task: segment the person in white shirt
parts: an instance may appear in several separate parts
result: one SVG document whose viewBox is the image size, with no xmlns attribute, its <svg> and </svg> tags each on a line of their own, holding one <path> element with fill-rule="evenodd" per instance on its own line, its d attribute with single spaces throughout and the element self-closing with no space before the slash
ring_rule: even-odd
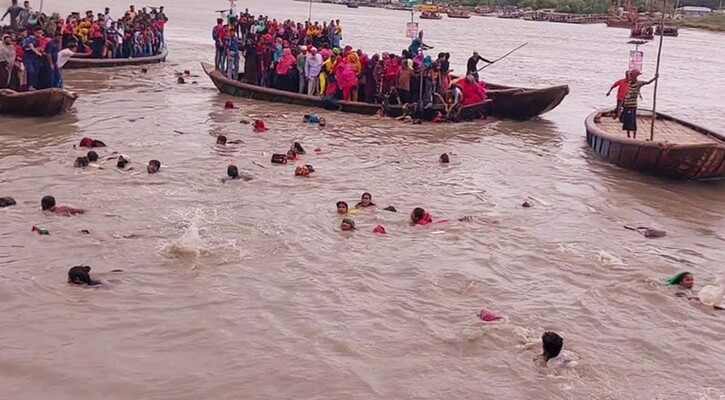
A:
<svg viewBox="0 0 725 400">
<path fill-rule="evenodd" d="M 111 23 L 115 21 L 115 20 L 110 14 L 110 8 L 106 7 L 104 13 L 103 17 L 105 22 L 105 26 L 106 28 L 110 27 Z"/>
<path fill-rule="evenodd" d="M 68 48 L 61 50 L 58 54 L 57 64 L 57 68 L 59 72 L 60 78 L 60 82 L 59 87 L 62 88 L 64 87 L 63 72 L 63 68 L 70 58 L 76 53 L 77 49 L 77 43 L 71 43 Z"/>
<path fill-rule="evenodd" d="M 322 56 L 317 53 L 317 49 L 313 47 L 311 50 L 311 54 L 307 57 L 304 68 L 305 76 L 308 81 L 308 95 L 313 96 L 319 94 L 319 75 L 321 71 L 322 67 Z"/>
</svg>

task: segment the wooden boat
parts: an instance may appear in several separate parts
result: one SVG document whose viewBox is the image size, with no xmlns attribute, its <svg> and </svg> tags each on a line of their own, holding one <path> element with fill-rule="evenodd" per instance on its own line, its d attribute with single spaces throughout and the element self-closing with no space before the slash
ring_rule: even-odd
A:
<svg viewBox="0 0 725 400">
<path fill-rule="evenodd" d="M 447 16 L 450 18 L 466 19 L 470 19 L 471 17 L 470 13 L 466 10 L 453 10 L 453 9 L 448 11 Z"/>
<path fill-rule="evenodd" d="M 103 68 L 114 67 L 133 66 L 165 62 L 168 55 L 168 51 L 165 47 L 160 54 L 148 57 L 124 58 L 95 59 L 89 58 L 74 57 L 70 58 L 63 69 Z"/>
<path fill-rule="evenodd" d="M 229 79 L 221 72 L 215 69 L 211 64 L 201 63 L 204 70 L 221 93 L 239 97 L 288 104 L 319 108 L 324 108 L 324 102 L 320 97 L 268 88 L 236 81 Z M 344 101 L 339 101 L 342 112 L 370 115 L 374 115 L 381 110 L 381 105 L 360 102 Z M 492 102 L 488 100 L 463 107 L 461 111 L 461 117 L 465 120 L 477 119 L 488 114 Z M 400 105 L 390 105 L 389 110 L 389 116 L 396 117 L 404 115 L 404 108 Z M 441 109 L 442 105 L 438 104 L 436 108 Z"/>
<path fill-rule="evenodd" d="M 421 13 L 419 17 L 420 19 L 439 20 L 443 18 L 441 14 L 431 12 L 427 12 L 425 11 Z"/>
<path fill-rule="evenodd" d="M 569 89 L 568 85 L 555 86 L 546 88 L 536 89 L 521 88 L 487 83 L 486 88 L 487 97 L 492 100 L 492 103 L 488 115 L 500 118 L 520 120 L 527 120 L 543 114 L 556 108 L 569 93 Z"/>
<path fill-rule="evenodd" d="M 346 4 L 347 8 L 359 8 L 359 5 L 357 3 L 353 2 L 349 2 Z"/>
<path fill-rule="evenodd" d="M 53 88 L 26 92 L 18 92 L 8 89 L 0 89 L 0 114 L 16 116 L 53 116 L 69 110 L 78 97 L 77 94 L 64 89 Z"/>
<path fill-rule="evenodd" d="M 660 36 L 661 33 L 664 36 L 671 37 L 675 37 L 679 36 L 679 31 L 678 27 L 672 26 L 665 26 L 664 28 L 664 32 L 662 32 L 662 25 L 657 25 L 656 28 L 655 32 L 655 36 Z"/>
<path fill-rule="evenodd" d="M 585 121 L 587 142 L 594 152 L 606 160 L 623 168 L 645 172 L 672 178 L 691 180 L 725 178 L 725 137 L 694 124 L 657 112 L 654 137 L 654 141 L 649 141 L 649 129 L 652 119 L 652 111 L 638 110 L 638 124 L 641 128 L 637 139 L 626 138 L 626 132 L 622 131 L 620 122 L 612 117 L 610 112 L 600 110 L 589 115 Z"/>
</svg>

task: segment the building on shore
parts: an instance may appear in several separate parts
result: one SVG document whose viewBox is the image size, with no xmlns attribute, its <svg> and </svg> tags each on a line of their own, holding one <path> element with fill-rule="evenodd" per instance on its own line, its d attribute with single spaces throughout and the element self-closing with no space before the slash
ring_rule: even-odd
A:
<svg viewBox="0 0 725 400">
<path fill-rule="evenodd" d="M 700 17 L 705 16 L 711 14 L 713 10 L 709 8 L 705 7 L 693 6 L 684 6 L 677 9 L 676 12 L 677 15 L 681 15 L 687 17 Z"/>
</svg>

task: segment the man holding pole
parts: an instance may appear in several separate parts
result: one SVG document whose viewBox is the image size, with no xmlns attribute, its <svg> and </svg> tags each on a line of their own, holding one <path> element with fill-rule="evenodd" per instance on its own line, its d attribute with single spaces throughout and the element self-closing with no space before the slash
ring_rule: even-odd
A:
<svg viewBox="0 0 725 400">
<path fill-rule="evenodd" d="M 658 79 L 657 73 L 652 80 L 646 81 L 640 81 L 637 79 L 640 74 L 640 70 L 631 70 L 629 73 L 629 84 L 623 104 L 623 110 L 620 119 L 623 125 L 622 129 L 627 132 L 627 137 L 636 139 L 637 127 L 637 103 L 641 88 L 646 85 L 653 83 Z"/>
<path fill-rule="evenodd" d="M 489 64 L 494 63 L 480 56 L 479 53 L 474 51 L 472 57 L 469 58 L 467 64 L 467 71 L 466 75 L 472 75 L 477 83 L 479 80 L 478 68 L 477 66 L 479 61 L 483 61 Z"/>
</svg>

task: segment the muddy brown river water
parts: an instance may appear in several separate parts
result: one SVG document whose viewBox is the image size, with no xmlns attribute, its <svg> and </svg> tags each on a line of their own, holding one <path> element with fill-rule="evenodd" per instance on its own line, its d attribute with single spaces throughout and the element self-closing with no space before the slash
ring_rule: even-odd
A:
<svg viewBox="0 0 725 400">
<path fill-rule="evenodd" d="M 168 4 L 170 60 L 141 74 L 138 68 L 66 72 L 67 87 L 81 95 L 72 114 L 55 119 L 0 119 L 0 196 L 14 196 L 19 205 L 0 210 L 0 397 L 7 400 L 134 399 L 636 399 L 725 399 L 725 315 L 674 298 L 655 282 L 682 269 L 695 273 L 697 288 L 725 274 L 725 185 L 673 182 L 619 169 L 596 159 L 585 145 L 583 121 L 588 113 L 613 101 L 603 95 L 627 67 L 627 30 L 475 17 L 468 20 L 421 21 L 428 43 L 452 54 L 454 69 L 461 71 L 472 49 L 494 58 L 527 41 L 530 45 L 485 71 L 484 80 L 524 86 L 569 84 L 572 92 L 557 109 L 538 120 L 414 126 L 370 117 L 321 112 L 330 125 L 325 129 L 300 123 L 305 108 L 236 99 L 221 95 L 202 73 L 199 62 L 212 60 L 211 25 L 225 3 L 178 0 Z M 718 34 L 684 29 L 678 38 L 665 39 L 658 109 L 722 132 L 725 127 L 725 43 Z M 372 53 L 406 48 L 405 12 L 314 4 L 313 20 L 342 19 L 344 42 Z M 105 141 L 111 150 L 130 155 L 136 172 L 73 169 L 72 160 L 83 153 L 71 147 L 86 135 Z M 534 342 L 544 330 L 556 330 L 580 361 L 578 368 L 557 374 L 537 368 L 532 360 L 541 347 Z M 302 158 L 318 170 L 311 179 L 294 178 L 292 166 L 273 167 L 269 154 L 287 149 L 294 140 L 323 152 Z M 352 204 L 367 190 L 381 208 L 393 204 L 400 212 L 363 211 L 354 217 L 360 230 L 341 234 L 334 204 L 340 199 Z M 238 6 L 282 19 L 306 19 L 307 3 L 274 0 Z M 420 205 L 440 218 L 479 216 L 478 221 L 413 228 L 407 224 L 409 212 Z M 60 203 L 90 209 L 86 215 L 68 218 L 43 215 L 38 204 L 44 194 L 53 194 Z M 85 263 L 105 285 L 83 289 L 66 284 L 67 269 Z M 255 176 L 253 181 L 221 184 L 227 165 L 233 162 Z M 667 230 L 666 238 L 648 239 L 621 227 L 629 222 Z M 85 11 L 89 2 L 45 0 L 45 10 Z M 502 310 L 507 321 L 483 325 L 475 314 L 483 307 Z M 256 135 L 240 119 L 263 116 L 271 131 Z M 656 45 L 645 45 L 644 78 L 653 75 Z M 174 72 L 190 69 L 199 85 L 176 85 Z M 219 132 L 244 142 L 221 150 L 213 142 Z M 153 157 L 164 164 L 159 175 L 148 176 L 142 168 Z M 91 6 L 97 11 L 107 4 L 117 16 L 129 3 L 111 0 Z M 452 164 L 441 167 L 436 158 L 443 152 L 452 153 Z M 46 226 L 49 236 L 31 234 L 32 225 Z M 388 228 L 385 237 L 370 232 L 377 223 Z M 644 90 L 643 107 L 651 104 L 651 87 Z M 222 110 L 225 100 L 233 100 L 239 110 Z M 530 210 L 519 207 L 527 199 L 535 204 Z"/>
</svg>

